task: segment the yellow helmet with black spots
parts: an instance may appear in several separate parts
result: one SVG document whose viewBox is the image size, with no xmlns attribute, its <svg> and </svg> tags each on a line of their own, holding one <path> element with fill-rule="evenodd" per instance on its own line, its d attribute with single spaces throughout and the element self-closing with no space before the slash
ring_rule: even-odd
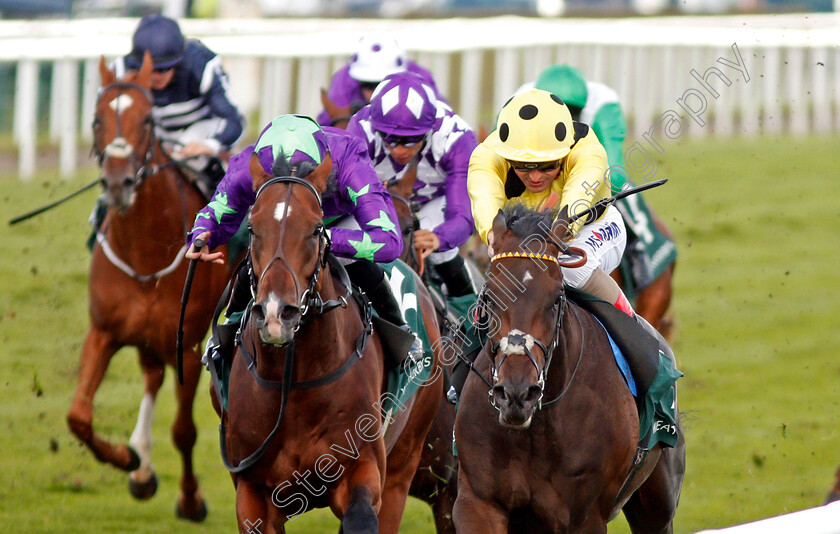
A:
<svg viewBox="0 0 840 534">
<path fill-rule="evenodd" d="M 558 96 L 543 90 L 534 89 L 515 95 L 505 104 L 498 117 L 496 129 L 491 136 L 491 142 L 495 151 L 500 157 L 517 162 L 539 162 L 560 160 L 568 154 L 573 143 L 575 135 L 572 117 L 568 107 Z"/>
</svg>

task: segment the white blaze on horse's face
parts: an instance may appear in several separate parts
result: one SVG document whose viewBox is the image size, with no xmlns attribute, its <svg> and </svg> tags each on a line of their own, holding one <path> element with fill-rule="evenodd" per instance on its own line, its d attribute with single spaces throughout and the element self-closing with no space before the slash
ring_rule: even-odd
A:
<svg viewBox="0 0 840 534">
<path fill-rule="evenodd" d="M 531 351 L 534 346 L 534 342 L 535 338 L 531 335 L 523 332 L 517 329 L 513 329 L 508 334 L 508 335 L 502 338 L 499 343 L 499 348 L 502 354 L 517 354 L 524 355 L 526 350 Z M 509 344 L 509 336 L 522 336 L 525 340 L 525 345 L 517 344 Z"/>
<path fill-rule="evenodd" d="M 291 214 L 291 206 L 288 207 L 288 213 L 287 208 L 286 202 L 281 202 L 276 205 L 274 212 L 274 218 L 278 221 L 282 221 L 286 216 Z"/>
<path fill-rule="evenodd" d="M 526 271 L 522 281 L 523 284 L 525 284 L 532 280 L 533 280 L 533 276 L 531 275 L 530 271 Z"/>
<path fill-rule="evenodd" d="M 109 102 L 109 106 L 119 115 L 132 106 L 134 102 L 131 96 L 127 94 L 123 93 Z"/>
</svg>

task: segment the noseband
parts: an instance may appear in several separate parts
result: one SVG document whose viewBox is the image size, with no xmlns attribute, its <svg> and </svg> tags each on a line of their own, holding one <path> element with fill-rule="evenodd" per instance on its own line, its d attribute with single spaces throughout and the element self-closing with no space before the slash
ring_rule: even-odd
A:
<svg viewBox="0 0 840 534">
<path fill-rule="evenodd" d="M 116 136 L 110 143 L 100 150 L 97 144 L 96 133 L 96 127 L 102 122 L 97 113 L 92 124 L 94 132 L 94 139 L 91 153 L 96 156 L 100 169 L 104 164 L 107 158 L 122 159 L 127 160 L 136 171 L 132 186 L 138 186 L 149 176 L 156 173 L 159 169 L 153 171 L 148 167 L 154 156 L 155 139 L 154 134 L 154 123 L 151 113 L 153 106 L 153 99 L 149 90 L 135 83 L 118 81 L 101 88 L 97 100 L 97 105 L 107 91 L 111 89 L 118 89 L 118 96 L 112 100 L 116 103 Z M 141 93 L 148 102 L 150 111 L 143 122 L 149 129 L 147 150 L 142 158 L 136 154 L 136 147 L 132 146 L 122 135 L 120 117 L 120 98 L 127 89 L 134 89 Z"/>
</svg>

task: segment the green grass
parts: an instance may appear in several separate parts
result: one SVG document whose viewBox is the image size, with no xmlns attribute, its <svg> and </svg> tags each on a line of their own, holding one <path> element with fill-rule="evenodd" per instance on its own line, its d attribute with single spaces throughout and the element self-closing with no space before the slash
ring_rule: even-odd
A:
<svg viewBox="0 0 840 534">
<path fill-rule="evenodd" d="M 688 468 L 675 530 L 681 534 L 726 526 L 820 505 L 840 458 L 840 364 L 835 356 L 840 345 L 840 301 L 833 292 L 840 288 L 838 241 L 835 233 L 840 224 L 836 159 L 840 141 L 831 138 L 797 139 L 787 138 L 671 143 L 660 156 L 657 177 L 671 178 L 668 184 L 645 195 L 678 236 L 679 254 L 675 302 L 678 330 L 674 345 L 684 377 L 680 382 L 680 401 L 685 423 Z M 127 475 L 100 464 L 69 432 L 64 419 L 73 394 L 81 342 L 86 329 L 87 217 L 96 194 L 91 191 L 46 214 L 13 227 L 0 224 L 4 252 L 0 257 L 0 456 L 0 523 L 21 532 L 225 532 L 234 530 L 234 489 L 218 455 L 217 419 L 209 404 L 207 376 L 203 377 L 196 409 L 199 437 L 194 456 L 202 490 L 211 512 L 203 525 L 182 524 L 173 516 L 180 466 L 169 435 L 174 406 L 172 373 L 160 394 L 155 416 L 153 460 L 160 479 L 158 494 L 148 502 L 135 503 L 126 490 Z M 116 355 L 96 399 L 95 423 L 99 432 L 115 441 L 127 441 L 135 422 L 142 389 L 135 351 L 127 348 Z M 90 172 L 66 182 L 45 174 L 25 184 L 10 177 L 0 178 L 0 205 L 6 219 L 61 197 L 94 178 Z M 337 532 L 337 524 L 328 512 L 318 510 L 290 524 L 289 533 Z M 410 501 L 402 531 L 410 534 L 432 532 L 431 514 L 422 502 Z M 621 518 L 609 526 L 611 534 L 628 532 Z"/>
</svg>

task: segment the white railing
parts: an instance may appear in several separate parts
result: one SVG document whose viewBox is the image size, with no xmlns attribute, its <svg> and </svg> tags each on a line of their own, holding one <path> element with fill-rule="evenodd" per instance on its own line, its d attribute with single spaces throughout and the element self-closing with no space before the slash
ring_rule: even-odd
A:
<svg viewBox="0 0 840 534">
<path fill-rule="evenodd" d="M 327 87 L 331 74 L 348 59 L 361 35 L 374 30 L 394 33 L 413 58 L 432 71 L 438 84 L 458 112 L 473 125 L 490 125 L 499 107 L 522 83 L 532 80 L 550 63 L 563 62 L 579 66 L 590 79 L 606 83 L 618 91 L 630 125 L 629 142 L 646 140 L 651 148 L 682 136 L 826 133 L 840 131 L 840 18 L 835 13 L 779 16 L 685 17 L 618 19 L 552 19 L 505 17 L 484 19 L 384 20 L 271 19 L 182 20 L 184 34 L 200 38 L 224 59 L 235 99 L 245 113 L 264 124 L 277 114 L 288 112 L 315 114 L 320 110 L 319 87 Z M 19 147 L 18 170 L 22 179 L 32 176 L 36 168 L 39 113 L 47 113 L 50 140 L 59 145 L 59 168 L 63 177 L 75 173 L 80 147 L 90 142 L 90 125 L 99 79 L 97 64 L 101 53 L 109 60 L 128 51 L 137 19 L 91 19 L 66 21 L 0 21 L 0 62 L 16 63 L 13 136 Z M 39 64 L 53 65 L 49 108 L 39 110 L 37 96 Z M 83 81 L 80 95 L 76 88 L 80 75 Z"/>
</svg>

